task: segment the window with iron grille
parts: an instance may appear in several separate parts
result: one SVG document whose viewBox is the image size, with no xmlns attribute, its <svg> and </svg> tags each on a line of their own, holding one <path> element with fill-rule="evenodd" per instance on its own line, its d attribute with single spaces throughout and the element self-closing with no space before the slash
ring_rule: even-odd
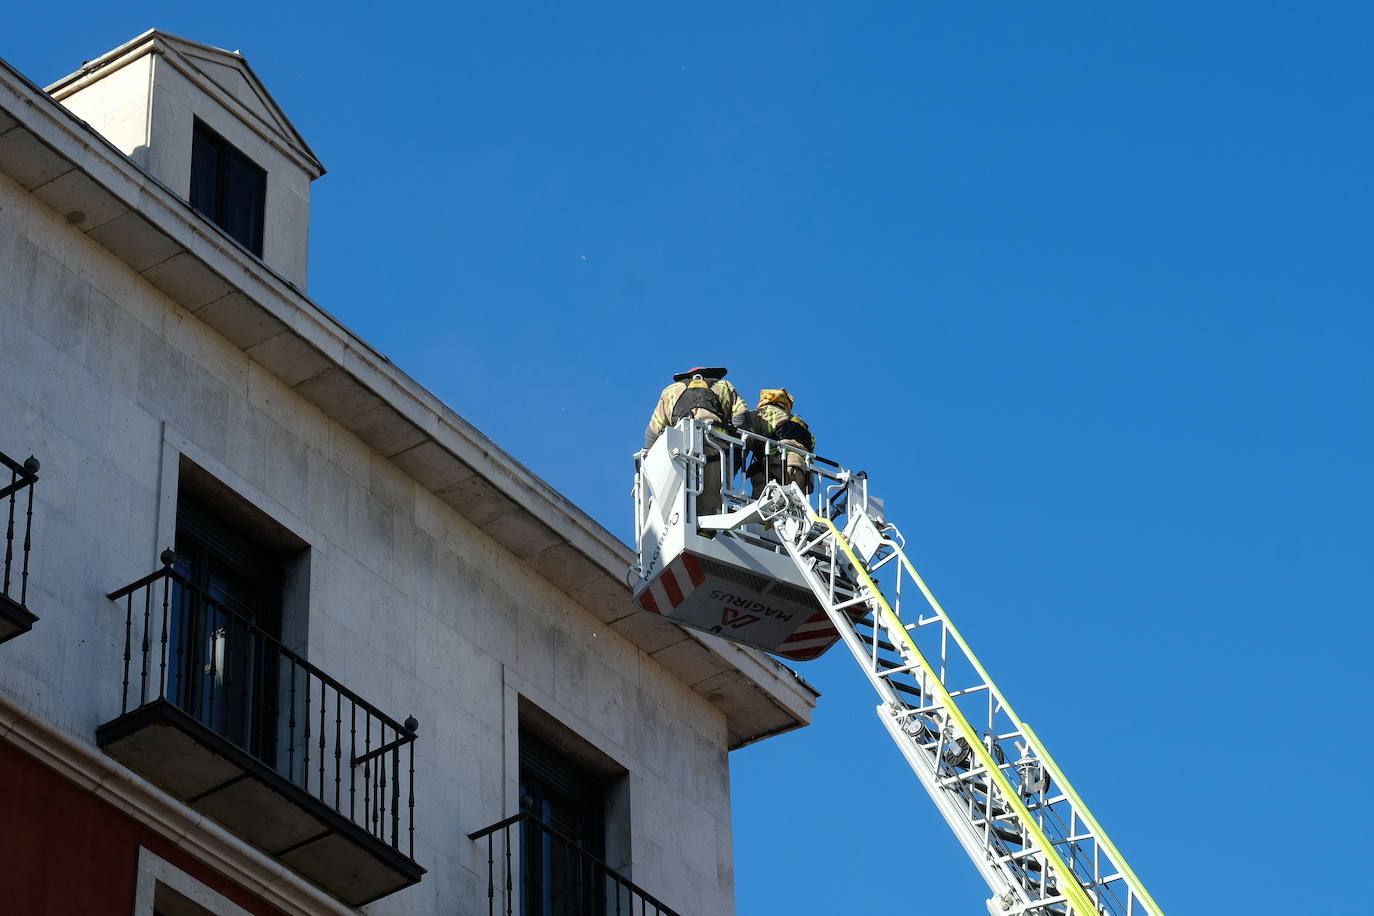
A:
<svg viewBox="0 0 1374 916">
<path fill-rule="evenodd" d="M 198 120 L 194 124 L 192 152 L 190 201 L 193 207 L 218 225 L 257 256 L 262 257 L 266 172 L 222 137 Z"/>
<path fill-rule="evenodd" d="M 253 536 L 183 492 L 178 501 L 175 570 L 198 588 L 175 588 L 170 640 L 171 652 L 168 691 L 175 703 L 210 728 L 259 759 L 270 762 L 275 754 L 276 658 L 262 648 L 258 633 L 274 639 L 280 638 L 283 559 L 256 541 Z"/>
<path fill-rule="evenodd" d="M 521 865 L 524 916 L 585 916 L 604 911 L 606 884 L 598 867 L 605 851 L 605 788 L 603 780 L 524 731 L 520 735 L 520 799 L 522 810 L 537 822 L 538 828 L 524 830 Z"/>
</svg>

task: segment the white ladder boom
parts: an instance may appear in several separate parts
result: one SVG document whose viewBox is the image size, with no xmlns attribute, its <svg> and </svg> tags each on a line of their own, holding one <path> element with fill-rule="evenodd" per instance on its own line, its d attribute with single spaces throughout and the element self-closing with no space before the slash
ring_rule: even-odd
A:
<svg viewBox="0 0 1374 916">
<path fill-rule="evenodd" d="M 735 513 L 703 518 L 701 527 L 724 530 L 761 520 L 772 528 L 879 696 L 878 716 L 993 892 L 986 905 L 991 916 L 1163 916 L 1160 910 L 1029 726 L 1018 718 L 907 557 L 899 531 L 882 520 L 866 496 L 866 480 L 858 476 L 849 483 L 846 530 L 814 511 L 798 487 L 770 482 L 757 501 Z"/>
</svg>

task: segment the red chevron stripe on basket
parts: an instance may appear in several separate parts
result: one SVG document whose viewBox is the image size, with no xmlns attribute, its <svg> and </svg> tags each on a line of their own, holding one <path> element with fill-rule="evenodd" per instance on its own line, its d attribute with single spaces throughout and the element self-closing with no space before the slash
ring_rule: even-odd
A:
<svg viewBox="0 0 1374 916">
<path fill-rule="evenodd" d="M 812 659 L 824 652 L 838 636 L 826 613 L 818 612 L 809 618 L 778 647 L 777 654 L 791 659 L 803 661 Z"/>
<path fill-rule="evenodd" d="M 660 614 L 669 613 L 682 605 L 685 599 L 683 587 L 683 583 L 690 583 L 686 595 L 705 581 L 705 575 L 698 560 L 689 554 L 683 553 L 661 573 L 657 580 L 641 593 L 637 603 L 645 610 Z"/>
</svg>

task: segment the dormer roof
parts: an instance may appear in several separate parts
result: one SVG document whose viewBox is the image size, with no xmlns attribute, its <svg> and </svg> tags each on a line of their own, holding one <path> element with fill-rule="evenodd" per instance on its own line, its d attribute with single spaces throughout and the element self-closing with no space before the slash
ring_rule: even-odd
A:
<svg viewBox="0 0 1374 916">
<path fill-rule="evenodd" d="M 324 167 L 240 52 L 220 49 L 156 29 L 151 30 L 85 64 L 77 71 L 45 87 L 55 100 L 60 101 L 110 72 L 150 53 L 160 55 L 185 76 L 236 114 L 271 143 L 297 161 L 315 179 L 326 173 Z"/>
</svg>

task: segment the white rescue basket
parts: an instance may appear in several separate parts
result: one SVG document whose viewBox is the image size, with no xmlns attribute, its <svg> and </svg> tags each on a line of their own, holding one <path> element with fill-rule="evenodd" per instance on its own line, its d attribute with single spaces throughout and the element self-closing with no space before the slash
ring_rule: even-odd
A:
<svg viewBox="0 0 1374 916">
<path fill-rule="evenodd" d="M 765 458 L 778 462 L 788 448 L 748 433 L 732 434 L 689 418 L 665 430 L 651 448 L 636 455 L 635 501 L 638 562 L 631 571 L 634 598 L 643 610 L 796 661 L 812 660 L 828 650 L 840 637 L 804 579 L 747 493 L 742 471 L 748 449 L 766 450 Z M 808 454 L 802 453 L 816 486 L 815 510 L 828 515 L 852 476 Z M 700 519 L 696 508 L 711 454 L 722 464 L 721 514 Z"/>
</svg>

